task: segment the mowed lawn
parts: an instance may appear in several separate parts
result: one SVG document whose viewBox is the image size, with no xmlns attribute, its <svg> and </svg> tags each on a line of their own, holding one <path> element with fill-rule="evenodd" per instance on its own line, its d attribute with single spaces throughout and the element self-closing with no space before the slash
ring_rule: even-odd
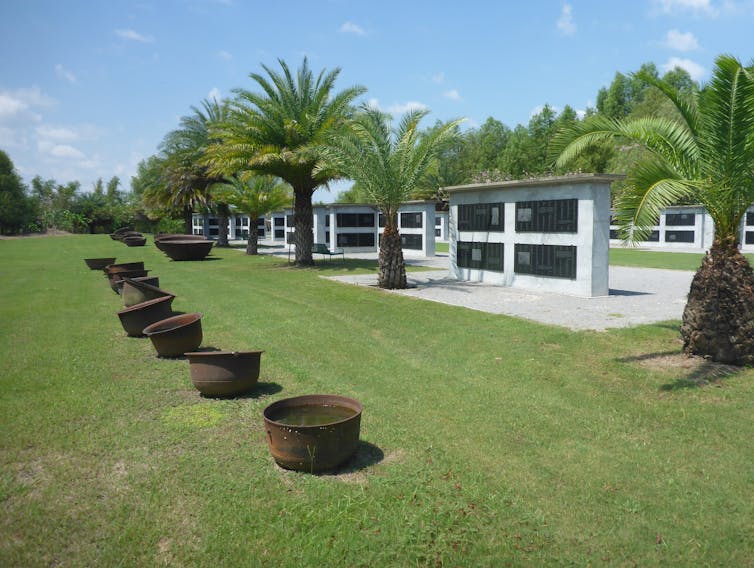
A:
<svg viewBox="0 0 754 568">
<path fill-rule="evenodd" d="M 294 269 L 273 258 L 249 258 L 237 250 L 214 251 L 215 261 L 171 263 L 152 245 L 130 249 L 101 235 L 0 241 L 0 325 L 2 361 L 0 400 L 0 566 L 329 566 L 678 565 L 754 566 L 754 370 L 697 365 L 680 357 L 679 321 L 610 332 L 578 332 L 337 283 L 319 277 L 335 269 Z M 230 350 L 264 349 L 261 383 L 249 396 L 227 400 L 202 399 L 191 386 L 187 361 L 156 359 L 150 340 L 126 338 L 115 314 L 121 304 L 100 273 L 87 270 L 83 257 L 117 256 L 118 261 L 142 260 L 176 296 L 174 310 L 203 312 L 204 345 Z M 351 462 L 337 474 L 316 476 L 280 470 L 270 458 L 260 413 L 272 400 L 309 393 L 336 393 L 357 398 L 364 406 L 361 449 Z"/>
</svg>

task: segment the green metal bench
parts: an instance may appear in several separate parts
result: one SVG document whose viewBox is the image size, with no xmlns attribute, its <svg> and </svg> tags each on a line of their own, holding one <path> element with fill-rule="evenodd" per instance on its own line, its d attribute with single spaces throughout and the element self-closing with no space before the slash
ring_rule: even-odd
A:
<svg viewBox="0 0 754 568">
<path fill-rule="evenodd" d="M 312 244 L 312 254 L 318 254 L 329 257 L 328 258 L 329 261 L 332 256 L 341 255 L 345 261 L 344 250 L 340 248 L 330 250 L 326 244 L 318 243 Z"/>
</svg>

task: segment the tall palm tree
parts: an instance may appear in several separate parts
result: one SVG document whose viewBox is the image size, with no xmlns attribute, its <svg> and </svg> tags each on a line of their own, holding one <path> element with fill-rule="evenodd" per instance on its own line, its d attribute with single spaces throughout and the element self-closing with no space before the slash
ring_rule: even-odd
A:
<svg viewBox="0 0 754 568">
<path fill-rule="evenodd" d="M 380 246 L 378 283 L 381 288 L 395 289 L 406 288 L 406 272 L 397 219 L 397 214 L 400 204 L 410 198 L 430 166 L 437 153 L 449 139 L 457 134 L 457 127 L 461 120 L 457 120 L 435 126 L 422 136 L 419 131 L 419 123 L 429 112 L 425 110 L 408 111 L 396 129 L 392 128 L 390 117 L 372 107 L 364 106 L 351 123 L 348 131 L 332 139 L 327 154 L 332 157 L 326 162 L 336 164 L 352 179 L 358 183 L 360 187 L 379 208 L 386 220 Z"/>
<path fill-rule="evenodd" d="M 212 184 L 222 181 L 223 177 L 210 173 L 208 167 L 201 161 L 210 146 L 219 143 L 210 133 L 211 126 L 227 118 L 227 105 L 214 99 L 210 100 L 204 99 L 201 104 L 201 108 L 191 107 L 192 113 L 181 118 L 179 127 L 166 135 L 161 145 L 160 150 L 164 157 L 163 166 L 163 175 L 164 187 L 152 198 L 160 205 L 182 210 L 187 233 L 191 233 L 191 217 L 195 208 L 215 206 L 220 214 L 220 236 L 218 244 L 227 246 L 227 205 L 212 203 L 208 191 Z"/>
<path fill-rule="evenodd" d="M 249 234 L 247 243 L 246 254 L 251 255 L 258 255 L 258 232 L 257 219 L 267 213 L 288 207 L 291 201 L 291 195 L 290 186 L 270 176 L 241 176 L 241 179 L 234 177 L 228 177 L 224 183 L 216 184 L 212 187 L 212 192 L 219 199 L 233 207 L 240 213 L 246 214 L 250 217 Z"/>
<path fill-rule="evenodd" d="M 294 194 L 294 215 L 296 254 L 296 265 L 312 265 L 313 224 L 312 197 L 314 190 L 341 176 L 339 172 L 323 161 L 321 147 L 333 132 L 342 128 L 352 112 L 351 102 L 366 90 L 361 87 L 352 87 L 334 94 L 333 89 L 340 68 L 327 73 L 323 70 L 315 79 L 306 58 L 294 77 L 284 60 L 279 60 L 282 74 L 263 65 L 267 77 L 254 73 L 250 76 L 264 92 L 257 93 L 242 89 L 234 90 L 236 97 L 231 102 L 230 115 L 217 131 L 223 142 L 211 148 L 205 161 L 215 174 L 231 175 L 235 172 L 250 170 L 282 179 L 292 186 Z"/>
<path fill-rule="evenodd" d="M 651 75 L 639 73 L 639 77 L 658 88 L 674 105 L 680 116 L 678 120 L 656 117 L 614 120 L 597 115 L 562 131 L 555 142 L 555 149 L 560 153 L 556 163 L 563 166 L 593 143 L 612 138 L 628 140 L 643 146 L 648 152 L 629 170 L 625 192 L 616 205 L 618 218 L 624 238 L 634 242 L 646 237 L 660 211 L 684 198 L 691 198 L 705 207 L 714 221 L 714 241 L 692 281 L 681 329 L 685 352 L 739 365 L 754 363 L 754 277 L 751 267 L 738 248 L 742 217 L 754 201 L 754 65 L 745 67 L 733 57 L 724 55 L 717 58 L 711 81 L 700 91 L 684 94 Z"/>
</svg>

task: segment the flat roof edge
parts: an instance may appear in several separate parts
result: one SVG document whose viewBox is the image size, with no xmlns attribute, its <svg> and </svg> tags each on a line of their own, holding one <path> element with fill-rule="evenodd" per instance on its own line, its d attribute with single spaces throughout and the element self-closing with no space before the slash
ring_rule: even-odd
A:
<svg viewBox="0 0 754 568">
<path fill-rule="evenodd" d="M 611 183 L 625 178 L 625 175 L 617 174 L 574 174 L 570 175 L 503 181 L 461 185 L 457 186 L 449 186 L 442 189 L 449 193 L 471 191 L 514 188 L 521 187 L 595 183 Z"/>
</svg>

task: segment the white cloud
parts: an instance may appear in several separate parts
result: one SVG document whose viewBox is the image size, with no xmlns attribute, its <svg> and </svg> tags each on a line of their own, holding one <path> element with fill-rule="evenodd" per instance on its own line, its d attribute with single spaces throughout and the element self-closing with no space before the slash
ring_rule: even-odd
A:
<svg viewBox="0 0 754 568">
<path fill-rule="evenodd" d="M 434 83 L 441 84 L 443 83 L 445 79 L 445 75 L 443 71 L 432 76 L 432 78 L 431 78 Z"/>
<path fill-rule="evenodd" d="M 455 101 L 459 101 L 463 100 L 459 93 L 456 89 L 452 89 L 442 94 L 446 98 Z"/>
<path fill-rule="evenodd" d="M 393 115 L 400 115 L 412 110 L 425 110 L 429 107 L 420 102 L 414 101 L 409 101 L 405 103 L 396 103 L 384 109 L 379 105 L 379 100 L 375 98 L 372 98 L 367 101 L 367 106 Z"/>
<path fill-rule="evenodd" d="M 8 93 L 0 93 L 0 116 L 11 116 L 17 114 L 22 111 L 27 109 L 28 105 L 22 100 L 13 96 Z"/>
<path fill-rule="evenodd" d="M 218 50 L 218 55 L 221 59 L 228 60 L 232 59 L 232 54 L 224 50 L 220 50 L 219 52 Z"/>
<path fill-rule="evenodd" d="M 70 128 L 60 127 L 54 127 L 43 125 L 36 127 L 36 134 L 42 138 L 57 140 L 75 140 L 79 139 L 79 134 Z"/>
<path fill-rule="evenodd" d="M 222 98 L 220 90 L 216 87 L 213 87 L 208 94 L 207 97 L 210 100 L 214 100 L 219 102 Z"/>
<path fill-rule="evenodd" d="M 7 117 L 13 117 L 21 114 L 25 111 L 29 111 L 33 108 L 53 106 L 57 102 L 52 98 L 42 93 L 38 87 L 32 87 L 30 88 L 18 89 L 14 91 L 0 91 L 0 118 Z M 39 116 L 33 114 L 31 118 L 34 120 L 40 120 Z"/>
<path fill-rule="evenodd" d="M 420 102 L 414 101 L 409 101 L 405 103 L 398 103 L 394 104 L 387 108 L 387 112 L 393 114 L 403 114 L 409 111 L 418 110 L 425 110 L 429 107 Z"/>
<path fill-rule="evenodd" d="M 366 32 L 363 28 L 356 24 L 349 21 L 345 21 L 341 26 L 339 30 L 342 33 L 346 33 L 361 36 L 365 36 Z"/>
<path fill-rule="evenodd" d="M 150 43 L 154 41 L 154 38 L 142 34 L 132 29 L 118 29 L 114 31 L 118 36 L 124 39 L 135 41 L 143 43 Z"/>
<path fill-rule="evenodd" d="M 567 36 L 574 35 L 576 31 L 576 25 L 573 20 L 573 7 L 569 4 L 564 4 L 562 8 L 560 16 L 557 21 L 556 25 L 562 34 Z"/>
<path fill-rule="evenodd" d="M 77 79 L 75 75 L 64 67 L 62 64 L 57 64 L 55 67 L 55 71 L 57 76 L 66 80 L 71 83 L 76 83 Z"/>
<path fill-rule="evenodd" d="M 677 67 L 681 68 L 687 71 L 692 79 L 696 81 L 701 81 L 707 73 L 706 69 L 692 60 L 684 58 L 672 57 L 662 66 L 663 71 L 667 72 L 672 70 Z"/>
<path fill-rule="evenodd" d="M 667 14 L 677 14 L 681 12 L 691 12 L 696 15 L 703 16 L 709 16 L 714 17 L 719 13 L 718 9 L 713 5 L 711 0 L 655 0 L 655 3 L 660 13 Z"/>
<path fill-rule="evenodd" d="M 86 158 L 85 157 L 84 153 L 72 146 L 68 145 L 55 145 L 49 150 L 49 154 L 55 157 L 60 158 L 82 159 Z"/>
<path fill-rule="evenodd" d="M 698 49 L 699 46 L 697 38 L 690 32 L 683 33 L 676 29 L 672 29 L 667 32 L 665 42 L 665 46 L 670 49 L 683 52 L 692 51 Z"/>
</svg>

